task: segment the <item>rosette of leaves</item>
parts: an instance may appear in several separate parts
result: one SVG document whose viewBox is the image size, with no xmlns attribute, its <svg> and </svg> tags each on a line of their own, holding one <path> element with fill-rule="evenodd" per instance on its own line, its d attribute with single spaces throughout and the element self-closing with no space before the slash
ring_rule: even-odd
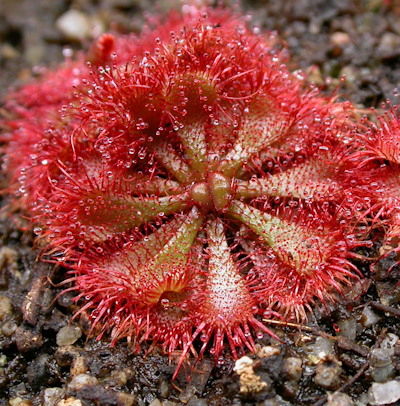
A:
<svg viewBox="0 0 400 406">
<path fill-rule="evenodd" d="M 201 356 L 207 348 L 218 359 L 227 347 L 235 357 L 246 349 L 253 350 L 256 335 L 273 334 L 262 321 L 262 314 L 303 321 L 314 302 L 331 303 L 358 274 L 349 260 L 359 243 L 353 233 L 353 210 L 343 208 L 351 191 L 344 180 L 343 158 L 351 135 L 348 118 L 353 107 L 322 96 L 306 86 L 303 78 L 288 71 L 282 53 L 274 46 L 275 38 L 253 34 L 240 17 L 220 9 L 170 16 L 163 24 L 139 38 L 107 35 L 100 38 L 88 53 L 89 67 L 82 61 L 70 62 L 10 96 L 7 106 L 15 118 L 9 122 L 7 164 L 12 183 L 40 235 L 39 239 L 48 257 L 61 260 L 68 269 L 82 311 L 87 311 L 99 336 L 109 331 L 114 342 L 124 337 L 137 344 L 149 340 L 161 345 L 168 353 L 180 350 Z M 41 97 L 32 96 L 31 88 Z"/>
</svg>

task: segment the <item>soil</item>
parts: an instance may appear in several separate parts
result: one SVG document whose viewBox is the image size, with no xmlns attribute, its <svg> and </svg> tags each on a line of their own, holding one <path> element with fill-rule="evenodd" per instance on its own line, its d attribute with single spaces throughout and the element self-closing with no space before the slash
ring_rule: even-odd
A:
<svg viewBox="0 0 400 406">
<path fill-rule="evenodd" d="M 175 364 L 154 347 L 149 353 L 133 354 L 126 342 L 111 348 L 106 339 L 99 341 L 87 338 L 88 326 L 84 316 L 72 320 L 75 307 L 68 295 L 59 296 L 62 288 L 59 284 L 65 275 L 63 269 L 37 260 L 39 250 L 34 246 L 32 233 L 16 215 L 4 209 L 0 224 L 0 406 L 57 405 L 61 406 L 98 405 L 204 406 L 245 405 L 273 406 L 278 405 L 372 405 L 375 385 L 400 381 L 400 288 L 398 281 L 400 274 L 395 257 L 382 260 L 371 269 L 368 261 L 358 263 L 366 278 L 350 286 L 339 305 L 315 310 L 306 326 L 271 326 L 282 342 L 265 337 L 259 339 L 259 352 L 235 363 L 228 357 L 217 366 L 207 357 L 196 365 L 187 366 L 175 382 L 171 380 Z M 400 3 L 396 0 L 247 0 L 240 5 L 252 18 L 252 24 L 264 30 L 275 30 L 289 49 L 291 68 L 306 71 L 313 82 L 324 91 L 337 93 L 339 98 L 352 101 L 361 108 L 381 108 L 384 103 L 400 104 Z M 40 71 L 40 66 L 56 66 L 69 52 L 87 47 L 92 36 L 109 29 L 121 32 L 140 31 L 147 13 L 179 6 L 179 0 L 152 1 L 145 0 L 0 0 L 0 96 L 4 96 L 9 88 L 25 82 Z M 68 33 L 65 28 L 60 29 L 60 18 L 73 9 L 79 10 L 87 25 L 77 34 Z M 378 252 L 376 248 L 360 254 L 372 257 Z M 386 404 L 383 397 L 374 404 Z M 191 381 L 185 379 L 189 370 Z M 1 186 L 6 185 L 2 174 Z"/>
</svg>

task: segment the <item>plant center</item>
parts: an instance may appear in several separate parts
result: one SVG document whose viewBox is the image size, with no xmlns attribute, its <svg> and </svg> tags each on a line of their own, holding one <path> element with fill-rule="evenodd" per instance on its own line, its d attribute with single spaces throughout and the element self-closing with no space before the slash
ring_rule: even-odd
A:
<svg viewBox="0 0 400 406">
<path fill-rule="evenodd" d="M 193 200 L 201 209 L 208 211 L 212 210 L 221 211 L 226 211 L 232 198 L 231 193 L 231 179 L 224 175 L 218 172 L 211 172 L 206 175 L 206 181 L 197 183 L 193 185 L 190 192 Z"/>
</svg>

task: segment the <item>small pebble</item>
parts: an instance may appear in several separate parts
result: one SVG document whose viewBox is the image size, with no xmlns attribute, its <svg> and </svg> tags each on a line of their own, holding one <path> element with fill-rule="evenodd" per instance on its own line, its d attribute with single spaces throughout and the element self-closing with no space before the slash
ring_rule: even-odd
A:
<svg viewBox="0 0 400 406">
<path fill-rule="evenodd" d="M 348 83 L 354 83 L 357 78 L 357 72 L 352 65 L 347 65 L 342 68 L 340 72 L 340 76 L 344 78 Z"/>
<path fill-rule="evenodd" d="M 58 402 L 59 402 L 64 395 L 64 391 L 62 388 L 54 387 L 52 388 L 48 388 L 44 390 L 43 399 L 43 406 L 56 406 Z"/>
<path fill-rule="evenodd" d="M 191 385 L 197 389 L 197 393 L 203 393 L 204 390 L 209 378 L 214 365 L 213 361 L 208 359 L 204 359 L 198 363 L 195 369 L 191 374 Z"/>
<path fill-rule="evenodd" d="M 351 340 L 353 341 L 356 339 L 356 335 L 357 331 L 356 330 L 357 324 L 355 318 L 347 318 L 349 319 L 344 319 L 340 320 L 337 324 L 340 330 L 338 334 L 338 335 L 346 337 Z"/>
<path fill-rule="evenodd" d="M 68 385 L 68 389 L 71 391 L 77 391 L 88 385 L 94 385 L 98 382 L 96 378 L 90 375 L 86 374 L 82 374 L 75 376 Z"/>
<path fill-rule="evenodd" d="M 398 336 L 392 333 L 388 333 L 381 343 L 379 348 L 375 348 L 371 350 L 369 357 L 370 367 L 369 372 L 374 381 L 381 383 L 385 382 L 392 378 L 395 374 L 395 367 L 393 363 L 393 357 L 395 353 L 395 347 L 399 339 Z"/>
<path fill-rule="evenodd" d="M 398 303 L 400 300 L 400 285 L 398 286 L 394 285 L 393 282 L 376 282 L 376 286 L 381 303 L 388 306 Z"/>
<path fill-rule="evenodd" d="M 31 406 L 32 404 L 33 403 L 29 400 L 20 398 L 21 397 L 15 397 L 17 398 L 13 398 L 8 401 L 9 406 Z"/>
<path fill-rule="evenodd" d="M 73 359 L 72 364 L 70 370 L 71 375 L 74 376 L 86 373 L 87 371 L 86 359 L 83 356 L 79 355 L 77 357 Z"/>
<path fill-rule="evenodd" d="M 4 320 L 6 317 L 12 313 L 12 306 L 11 301 L 8 297 L 1 295 L 0 296 L 0 321 Z"/>
<path fill-rule="evenodd" d="M 376 51 L 377 56 L 382 59 L 390 59 L 396 57 L 400 55 L 400 36 L 396 34 L 389 32 L 385 32 L 382 37 Z"/>
<path fill-rule="evenodd" d="M 134 374 L 134 373 L 131 369 L 127 368 L 120 370 L 115 370 L 111 372 L 111 376 L 106 380 L 112 385 L 110 386 L 122 386 L 126 385 L 128 381 Z"/>
<path fill-rule="evenodd" d="M 162 404 L 160 400 L 159 399 L 155 399 L 148 405 L 151 406 L 162 406 Z"/>
<path fill-rule="evenodd" d="M 334 345 L 333 341 L 323 337 L 317 337 L 314 343 L 308 346 L 310 352 L 309 354 L 309 358 L 312 363 L 317 364 L 323 359 L 329 356 L 334 355 Z"/>
<path fill-rule="evenodd" d="M 282 371 L 285 377 L 290 380 L 296 381 L 296 382 L 300 380 L 302 373 L 302 361 L 300 358 L 294 357 L 289 357 L 285 359 L 284 358 Z"/>
<path fill-rule="evenodd" d="M 370 353 L 370 358 L 369 356 L 371 366 L 378 367 L 383 367 L 389 365 L 391 362 L 391 357 L 392 357 L 394 353 L 394 349 L 392 348 L 374 348 L 376 349 L 372 349 Z"/>
<path fill-rule="evenodd" d="M 71 397 L 65 400 L 61 400 L 58 404 L 57 402 L 57 406 L 82 406 L 82 404 L 81 400 Z"/>
<path fill-rule="evenodd" d="M 81 41 L 90 37 L 91 32 L 90 21 L 89 17 L 85 14 L 78 10 L 72 9 L 66 12 L 60 16 L 57 20 L 55 24 L 57 28 L 63 35 L 66 39 L 74 41 Z"/>
<path fill-rule="evenodd" d="M 56 339 L 58 347 L 59 346 L 73 345 L 82 335 L 82 331 L 81 330 L 78 326 L 74 326 L 68 325 L 69 326 L 62 327 L 57 334 Z"/>
<path fill-rule="evenodd" d="M 363 326 L 368 328 L 372 326 L 378 322 L 381 318 L 369 307 L 371 306 L 365 306 L 361 315 L 360 321 Z"/>
<path fill-rule="evenodd" d="M 196 388 L 191 385 L 189 385 L 180 393 L 179 398 L 179 399 L 181 402 L 186 404 L 195 394 L 196 392 Z"/>
<path fill-rule="evenodd" d="M 18 326 L 14 321 L 10 320 L 4 323 L 1 328 L 1 332 L 5 335 L 4 336 L 8 337 L 12 336 L 18 327 Z"/>
<path fill-rule="evenodd" d="M 208 406 L 208 402 L 204 399 L 200 399 L 196 396 L 195 396 L 191 398 L 187 404 L 187 406 Z"/>
<path fill-rule="evenodd" d="M 316 372 L 314 379 L 315 384 L 326 389 L 337 389 L 340 385 L 340 376 L 342 372 L 342 369 L 338 363 L 334 361 L 327 362 L 322 362 L 317 365 Z"/>
<path fill-rule="evenodd" d="M 286 399 L 290 399 L 291 400 L 295 399 L 297 395 L 299 390 L 299 386 L 297 382 L 288 380 L 289 381 L 283 382 L 282 389 L 282 394 Z"/>
<path fill-rule="evenodd" d="M 261 358 L 268 358 L 273 356 L 278 355 L 281 353 L 281 349 L 279 347 L 267 346 L 263 346 L 260 351 L 257 352 L 257 355 Z"/>
<path fill-rule="evenodd" d="M 347 33 L 343 32 L 335 32 L 330 36 L 331 50 L 331 55 L 337 57 L 341 55 L 345 46 L 350 43 L 350 37 Z"/>
<path fill-rule="evenodd" d="M 392 364 L 387 366 L 379 368 L 371 368 L 369 371 L 372 378 L 375 382 L 377 382 L 381 383 L 385 382 L 389 379 L 394 377 L 395 373 L 395 370 L 393 365 Z"/>
<path fill-rule="evenodd" d="M 55 354 L 55 358 L 59 366 L 65 367 L 66 366 L 70 366 L 74 361 L 80 354 L 80 350 L 77 348 L 73 346 L 66 346 L 58 348 Z"/>
<path fill-rule="evenodd" d="M 169 395 L 170 390 L 169 388 L 169 384 L 166 380 L 162 380 L 160 384 L 159 392 L 161 397 L 163 398 L 167 398 Z"/>
<path fill-rule="evenodd" d="M 14 334 L 15 340 L 17 347 L 20 352 L 26 352 L 40 348 L 43 344 L 43 338 L 41 334 L 37 332 L 30 330 L 20 326 L 16 330 Z"/>
<path fill-rule="evenodd" d="M 388 349 L 390 348 L 394 350 L 395 347 L 399 341 L 399 337 L 395 334 L 391 333 L 388 333 L 381 343 L 380 348 L 384 349 Z"/>
<path fill-rule="evenodd" d="M 355 404 L 354 403 L 350 396 L 344 393 L 340 392 L 334 392 L 336 393 L 328 394 L 328 401 L 325 406 L 352 406 Z"/>
<path fill-rule="evenodd" d="M 395 372 L 395 369 L 392 362 L 392 357 L 394 353 L 394 348 L 376 348 L 371 350 L 369 358 L 370 362 L 370 369 L 369 369 L 371 376 L 375 382 L 385 382 L 389 379 L 392 378 Z"/>
<path fill-rule="evenodd" d="M 338 32 L 334 32 L 330 37 L 330 40 L 331 44 L 335 46 L 342 47 L 350 43 L 351 41 L 350 35 L 345 32 L 337 31 Z"/>
<path fill-rule="evenodd" d="M 120 392 L 117 394 L 118 402 L 118 406 L 133 406 L 136 402 L 136 397 L 133 395 L 128 393 Z"/>
<path fill-rule="evenodd" d="M 394 380 L 384 383 L 373 383 L 371 387 L 368 392 L 369 399 L 370 405 L 382 405 L 391 404 L 400 400 L 400 381 Z"/>
</svg>

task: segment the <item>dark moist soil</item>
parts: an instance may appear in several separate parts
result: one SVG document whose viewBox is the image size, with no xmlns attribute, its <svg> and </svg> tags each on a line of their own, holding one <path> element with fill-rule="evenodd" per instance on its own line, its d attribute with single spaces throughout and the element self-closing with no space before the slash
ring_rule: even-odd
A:
<svg viewBox="0 0 400 406">
<path fill-rule="evenodd" d="M 207 358 L 190 369 L 191 381 L 185 381 L 185 370 L 173 383 L 170 378 L 175 366 L 154 348 L 150 355 L 140 354 L 134 355 L 125 342 L 111 348 L 107 343 L 86 339 L 88 328 L 85 316 L 70 322 L 75 308 L 68 295 L 59 296 L 61 288 L 55 284 L 63 279 L 63 270 L 37 261 L 38 250 L 33 249 L 33 235 L 21 224 L 15 225 L 14 216 L 4 211 L 0 225 L 0 405 L 22 406 L 31 405 L 61 406 L 98 405 L 204 406 L 209 405 L 343 405 L 367 405 L 374 392 L 373 383 L 399 379 L 400 363 L 400 330 L 399 305 L 400 299 L 399 272 L 396 267 L 389 272 L 396 258 L 388 258 L 377 265 L 373 274 L 366 263 L 358 263 L 367 278 L 354 284 L 342 298 L 343 304 L 327 309 L 316 309 L 307 328 L 271 326 L 282 339 L 282 343 L 272 342 L 267 336 L 259 340 L 260 352 L 238 362 L 240 376 L 233 371 L 234 363 L 228 358 L 217 367 Z M 324 90 L 337 93 L 341 98 L 350 100 L 361 107 L 380 107 L 385 102 L 399 103 L 400 65 L 400 5 L 399 1 L 369 0 L 259 0 L 243 2 L 242 6 L 253 18 L 253 24 L 264 30 L 275 30 L 287 45 L 292 57 L 290 67 L 308 72 L 312 81 Z M 0 95 L 4 96 L 8 87 L 18 85 L 35 75 L 40 65 L 55 65 L 63 59 L 63 49 L 79 50 L 90 43 L 90 30 L 79 34 L 82 39 L 73 39 L 55 27 L 60 17 L 73 8 L 82 12 L 85 19 L 93 24 L 97 33 L 111 28 L 121 32 L 140 31 L 145 13 L 159 9 L 165 11 L 180 4 L 178 0 L 159 1 L 156 5 L 148 0 L 0 0 Z M 4 186 L 4 174 L 0 180 Z M 371 256 L 374 252 L 362 253 Z"/>
</svg>

